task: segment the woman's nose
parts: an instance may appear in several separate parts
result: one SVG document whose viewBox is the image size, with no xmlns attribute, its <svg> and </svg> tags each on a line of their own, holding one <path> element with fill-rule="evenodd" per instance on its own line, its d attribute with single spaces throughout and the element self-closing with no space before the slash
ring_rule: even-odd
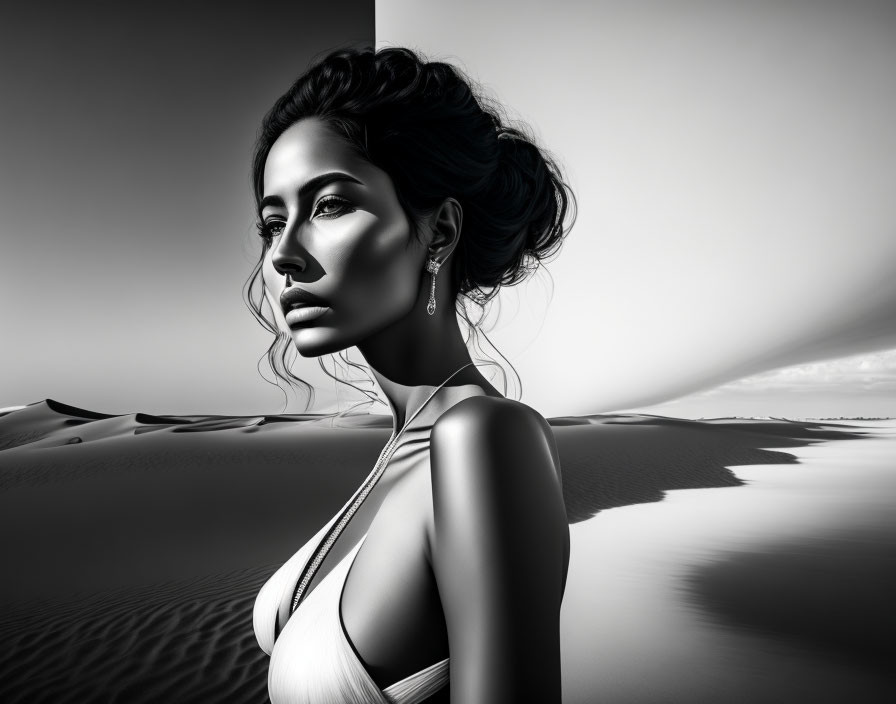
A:
<svg viewBox="0 0 896 704">
<path fill-rule="evenodd" d="M 279 274 L 296 276 L 302 272 L 307 268 L 307 257 L 302 253 L 301 248 L 295 241 L 284 233 L 277 244 L 272 256 L 271 261 L 274 268 Z"/>
</svg>

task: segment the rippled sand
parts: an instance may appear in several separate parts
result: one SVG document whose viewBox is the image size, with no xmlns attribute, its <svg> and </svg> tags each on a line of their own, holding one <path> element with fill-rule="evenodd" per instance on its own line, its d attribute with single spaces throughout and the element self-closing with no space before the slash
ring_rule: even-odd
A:
<svg viewBox="0 0 896 704">
<path fill-rule="evenodd" d="M 551 419 L 560 452 L 574 550 L 562 614 L 564 702 L 890 701 L 895 689 L 885 669 L 893 659 L 894 612 L 888 596 L 896 586 L 896 490 L 896 425 L 725 420 L 695 421 L 631 414 Z M 251 621 L 254 596 L 267 577 L 338 509 L 369 471 L 390 434 L 390 417 L 352 416 L 333 423 L 310 415 L 254 417 L 107 415 L 46 400 L 0 416 L 0 522 L 6 578 L 0 581 L 0 702 L 266 702 L 267 659 L 255 642 Z"/>
</svg>

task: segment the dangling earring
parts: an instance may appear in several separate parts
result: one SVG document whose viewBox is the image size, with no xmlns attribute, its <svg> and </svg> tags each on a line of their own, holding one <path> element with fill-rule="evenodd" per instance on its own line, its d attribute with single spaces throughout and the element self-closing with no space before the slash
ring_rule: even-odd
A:
<svg viewBox="0 0 896 704">
<path fill-rule="evenodd" d="M 430 295 L 427 307 L 427 311 L 429 315 L 433 315 L 435 313 L 436 305 L 435 296 L 436 276 L 441 266 L 441 262 L 438 262 L 435 258 L 431 258 L 427 261 L 426 268 L 431 274 L 431 286 Z"/>
</svg>

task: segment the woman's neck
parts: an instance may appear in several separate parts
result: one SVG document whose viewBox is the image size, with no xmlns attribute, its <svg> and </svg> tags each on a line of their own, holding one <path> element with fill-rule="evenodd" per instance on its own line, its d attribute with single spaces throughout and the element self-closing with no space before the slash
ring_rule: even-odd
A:
<svg viewBox="0 0 896 704">
<path fill-rule="evenodd" d="M 444 382 L 449 387 L 476 385 L 490 396 L 503 396 L 482 375 L 472 361 L 453 306 L 440 306 L 434 316 L 428 315 L 423 304 L 428 293 L 427 287 L 421 286 L 421 305 L 416 306 L 410 314 L 363 340 L 357 346 L 386 397 L 392 413 L 396 429 L 401 428 L 411 414 L 425 402 L 431 392 Z"/>
<path fill-rule="evenodd" d="M 423 375 L 405 377 L 405 381 L 417 379 L 414 383 L 403 383 L 386 377 L 384 373 L 370 366 L 371 370 L 386 398 L 393 416 L 395 429 L 401 428 L 410 416 L 425 402 L 432 392 L 444 382 L 446 387 L 474 385 L 485 390 L 490 396 L 489 389 L 497 393 L 478 371 L 474 364 L 469 359 L 448 370 L 445 374 L 433 372 Z"/>
</svg>

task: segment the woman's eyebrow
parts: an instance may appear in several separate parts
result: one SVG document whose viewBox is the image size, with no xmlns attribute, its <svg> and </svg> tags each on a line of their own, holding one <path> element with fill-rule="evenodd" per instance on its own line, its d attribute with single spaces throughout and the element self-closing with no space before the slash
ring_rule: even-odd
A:
<svg viewBox="0 0 896 704">
<path fill-rule="evenodd" d="M 306 198 L 309 194 L 314 192 L 333 182 L 340 181 L 347 181 L 359 184 L 364 185 L 360 180 L 344 172 L 333 171 L 321 174 L 310 179 L 302 186 L 299 188 L 298 193 L 300 199 Z M 271 206 L 284 207 L 284 200 L 278 196 L 271 195 L 263 198 L 260 203 L 259 210 L 259 215 L 266 206 Z"/>
</svg>

